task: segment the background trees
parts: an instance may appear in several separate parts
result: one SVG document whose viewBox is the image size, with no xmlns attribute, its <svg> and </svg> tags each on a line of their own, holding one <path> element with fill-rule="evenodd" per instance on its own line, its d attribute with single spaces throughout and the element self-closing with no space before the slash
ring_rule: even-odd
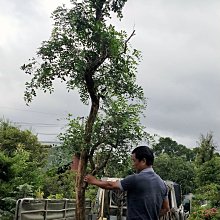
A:
<svg viewBox="0 0 220 220">
<path fill-rule="evenodd" d="M 23 131 L 18 128 L 14 126 L 9 122 L 0 119 L 0 186 L 0 213 L 4 211 L 9 216 L 13 214 L 15 207 L 16 199 L 23 195 L 19 192 L 25 188 L 19 187 L 24 185 L 24 184 L 32 190 L 32 197 L 34 190 L 38 189 L 42 185 L 43 179 L 43 173 L 42 169 L 46 161 L 46 157 L 47 153 L 43 146 L 38 142 L 37 137 L 27 130 Z"/>
<path fill-rule="evenodd" d="M 50 154 L 52 149 L 45 148 L 45 146 L 41 145 L 36 136 L 31 133 L 31 131 L 25 130 L 23 131 L 8 121 L 0 120 L 0 219 L 5 220 L 13 219 L 14 212 L 17 199 L 25 197 L 43 198 L 74 198 L 75 194 L 74 192 L 75 182 L 73 181 L 74 173 L 70 171 L 70 167 L 66 170 L 59 172 L 59 166 L 52 167 L 48 158 L 48 150 Z"/>
<path fill-rule="evenodd" d="M 33 135 L 30 131 L 23 131 L 6 121 L 1 121 L 0 126 L 0 172 L 0 218 L 6 220 L 11 219 L 15 208 L 16 199 L 26 196 L 41 198 L 75 198 L 75 183 L 73 180 L 76 174 L 70 170 L 70 163 L 72 159 L 72 153 L 77 152 L 77 147 L 70 148 L 69 146 L 74 146 L 83 139 L 81 133 L 85 122 L 79 119 L 71 119 L 66 132 L 60 136 L 64 143 L 62 146 L 50 149 L 46 149 L 38 142 L 37 137 Z M 119 111 L 118 115 L 112 114 L 115 111 L 102 112 L 95 123 L 94 129 L 95 133 L 93 141 L 93 144 L 102 139 L 104 144 L 100 144 L 95 153 L 93 158 L 97 174 L 101 176 L 122 177 L 127 175 L 132 172 L 130 157 L 130 138 L 138 141 L 140 136 L 144 135 L 143 131 L 139 125 L 139 121 L 137 117 L 138 113 L 137 109 L 125 102 L 120 103 L 116 102 L 115 104 Z M 197 160 L 187 160 L 184 152 L 177 155 L 172 153 L 168 154 L 171 150 L 169 145 L 161 145 L 166 140 L 179 144 L 167 137 L 159 139 L 157 146 L 163 147 L 163 153 L 157 154 L 155 158 L 154 169 L 163 179 L 174 181 L 181 185 L 183 194 L 190 192 L 194 194 L 195 208 L 200 209 L 201 203 L 208 200 L 208 207 L 220 207 L 219 203 L 220 187 L 219 183 L 220 179 L 220 156 L 215 150 L 211 152 L 212 156 L 209 160 L 199 165 Z M 124 131 L 122 139 L 118 139 L 120 144 L 127 146 L 129 148 L 118 148 L 110 150 L 111 145 L 117 136 L 117 130 Z M 96 189 L 91 187 L 86 194 L 87 198 L 94 199 L 96 194 Z M 196 157 L 200 157 L 199 152 L 204 153 L 201 149 L 205 145 L 199 145 L 194 149 L 186 149 L 190 151 L 198 152 Z M 108 157 L 108 162 L 105 168 L 98 170 L 98 168 Z M 34 156 L 35 152 L 42 152 L 41 155 Z M 139 136 L 134 136 L 136 130 Z M 207 143 L 213 143 L 213 136 L 211 141 Z M 206 145 L 208 150 L 212 147 Z M 30 143 L 31 147 L 25 144 Z M 25 140 L 21 138 L 25 135 Z M 40 162 L 38 158 L 43 158 Z M 88 169 L 92 169 L 91 164 Z M 35 144 L 32 140 L 36 140 Z M 101 132 L 103 128 L 104 132 Z"/>
<path fill-rule="evenodd" d="M 213 138 L 213 134 L 211 133 L 207 133 L 206 136 L 202 134 L 201 135 L 198 144 L 199 145 L 196 159 L 196 163 L 197 165 L 201 165 L 206 162 L 210 160 L 214 157 L 214 154 L 216 149 L 216 145 L 214 143 Z"/>
<path fill-rule="evenodd" d="M 218 152 L 215 151 L 217 147 L 214 142 L 212 133 L 208 133 L 205 135 L 201 135 L 198 144 L 199 144 L 197 152 L 196 161 L 195 159 L 196 171 L 196 182 L 195 201 L 195 205 L 201 206 L 200 205 L 205 202 L 208 203 L 207 208 L 214 207 L 220 207 L 220 156 Z"/>
<path fill-rule="evenodd" d="M 157 173 L 165 180 L 170 180 L 180 184 L 182 189 L 182 193 L 185 194 L 192 192 L 195 188 L 195 169 L 194 162 L 196 155 L 195 151 L 186 147 L 186 146 L 178 144 L 177 142 L 173 140 L 169 137 L 160 137 L 158 142 L 154 143 L 152 147 L 155 154 L 155 159 L 154 168 Z"/>
<path fill-rule="evenodd" d="M 154 168 L 157 173 L 165 180 L 170 180 L 175 182 L 181 185 L 183 195 L 186 194 L 193 192 L 195 188 L 195 177 L 196 173 L 195 171 L 194 164 L 188 161 L 184 158 L 176 156 L 170 156 L 165 153 L 161 154 L 155 158 Z"/>
<path fill-rule="evenodd" d="M 160 137 L 158 142 L 154 144 L 153 145 L 153 151 L 154 151 L 156 156 L 158 156 L 163 153 L 165 153 L 171 157 L 176 156 L 184 158 L 188 161 L 194 161 L 196 156 L 196 151 L 188 148 L 186 146 L 179 144 L 175 141 L 173 140 L 169 137 Z"/>
<path fill-rule="evenodd" d="M 22 131 L 17 127 L 9 122 L 1 119 L 0 122 L 0 150 L 5 152 L 4 153 L 8 156 L 12 156 L 18 149 L 24 149 L 29 152 L 29 160 L 33 160 L 37 163 L 43 163 L 45 162 L 44 158 L 45 158 L 46 151 L 45 150 L 40 143 L 35 135 L 32 134 L 30 130 L 26 130 Z"/>
</svg>

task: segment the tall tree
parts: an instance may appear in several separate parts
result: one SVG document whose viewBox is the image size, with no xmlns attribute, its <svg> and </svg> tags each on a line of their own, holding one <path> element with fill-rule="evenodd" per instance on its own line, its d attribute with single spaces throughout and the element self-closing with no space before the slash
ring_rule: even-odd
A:
<svg viewBox="0 0 220 220">
<path fill-rule="evenodd" d="M 2 119 L 0 119 L 0 150 L 3 151 L 9 157 L 15 154 L 13 153 L 19 149 L 23 149 L 29 152 L 30 161 L 34 161 L 40 165 L 41 164 L 45 162 L 45 156 L 47 155 L 47 151 L 45 149 L 38 140 L 36 135 L 32 134 L 31 131 L 27 130 L 22 130 L 18 127 L 17 127 L 10 122 Z"/>
<path fill-rule="evenodd" d="M 175 182 L 181 185 L 182 190 L 183 194 L 186 194 L 192 192 L 195 188 L 195 172 L 194 165 L 192 162 L 186 161 L 186 159 L 182 157 L 178 156 L 174 156 L 170 157 L 168 154 L 164 153 L 165 154 L 161 154 L 155 158 L 154 167 L 155 171 L 165 180 L 170 180 Z"/>
<path fill-rule="evenodd" d="M 158 156 L 162 153 L 165 153 L 172 157 L 173 156 L 183 157 L 186 158 L 187 161 L 194 161 L 195 159 L 196 154 L 194 150 L 190 149 L 183 145 L 179 144 L 175 141 L 173 140 L 169 137 L 160 137 L 158 142 L 154 144 L 153 145 L 153 149 L 155 153 L 156 156 Z"/>
<path fill-rule="evenodd" d="M 216 145 L 214 144 L 213 135 L 210 131 L 210 133 L 207 133 L 205 137 L 202 133 L 198 144 L 199 145 L 198 148 L 196 159 L 196 164 L 199 166 L 203 164 L 208 161 L 209 161 L 214 157 L 214 153 L 216 149 Z"/>
<path fill-rule="evenodd" d="M 204 163 L 198 167 L 196 175 L 197 186 L 199 187 L 207 185 L 213 183 L 219 184 L 220 182 L 220 157 L 216 156 L 210 160 Z"/>
<path fill-rule="evenodd" d="M 14 209 L 16 201 L 15 199 L 21 198 L 16 192 L 19 186 L 30 186 L 35 190 L 42 185 L 44 179 L 44 175 L 43 168 L 45 164 L 46 160 L 47 152 L 44 148 L 38 141 L 36 136 L 29 131 L 25 130 L 24 131 L 15 126 L 8 121 L 0 120 L 0 214 L 2 210 L 2 212 L 11 216 L 11 217 L 5 219 L 12 219 L 12 215 L 14 214 Z"/>
<path fill-rule="evenodd" d="M 118 18 L 122 18 L 122 8 L 127 0 L 84 0 L 77 2 L 77 0 L 71 0 L 73 8 L 69 9 L 64 6 L 57 8 L 53 13 L 53 17 L 55 21 L 53 30 L 49 41 L 44 41 L 37 53 L 39 59 L 32 58 L 29 63 L 22 66 L 22 69 L 27 73 L 32 75 L 31 81 L 26 84 L 25 99 L 27 103 L 32 101 L 33 96 L 36 96 L 36 90 L 41 89 L 44 91 L 54 92 L 53 83 L 57 78 L 66 83 L 68 90 L 77 89 L 80 95 L 81 101 L 85 104 L 90 104 L 90 110 L 89 114 L 86 118 L 82 141 L 78 148 L 80 160 L 76 180 L 76 197 L 77 201 L 76 214 L 76 219 L 81 220 L 85 218 L 84 211 L 85 189 L 86 187 L 83 181 L 89 160 L 93 168 L 92 160 L 95 146 L 93 144 L 93 138 L 94 126 L 99 110 L 109 106 L 111 101 L 123 99 L 132 101 L 144 101 L 144 97 L 142 88 L 136 84 L 136 69 L 140 56 L 139 51 L 131 49 L 129 43 L 130 39 L 134 36 L 134 30 L 129 36 L 123 31 L 117 31 L 115 27 L 108 22 L 114 12 Z"/>
</svg>

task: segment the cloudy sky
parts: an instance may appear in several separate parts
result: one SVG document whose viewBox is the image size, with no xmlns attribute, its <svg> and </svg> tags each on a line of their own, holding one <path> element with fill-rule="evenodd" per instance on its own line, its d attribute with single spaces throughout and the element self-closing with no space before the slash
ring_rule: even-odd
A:
<svg viewBox="0 0 220 220">
<path fill-rule="evenodd" d="M 197 146 L 200 134 L 205 134 L 213 131 L 215 143 L 220 147 L 220 101 L 219 97 L 220 87 L 220 6 L 219 0 L 129 0 L 124 10 L 124 17 L 121 23 L 114 21 L 118 28 L 125 29 L 129 35 L 135 28 L 136 36 L 132 38 L 131 42 L 134 47 L 142 51 L 143 59 L 139 66 L 137 76 L 139 84 L 143 86 L 148 102 L 148 106 L 145 112 L 146 117 L 142 122 L 150 133 L 169 137 L 181 144 L 191 147 Z M 55 93 L 51 95 L 40 92 L 28 108 L 23 99 L 25 84 L 30 78 L 20 70 L 20 66 L 28 61 L 35 53 L 42 41 L 49 38 L 53 22 L 50 17 L 51 13 L 59 4 L 69 4 L 69 0 L 0 0 L 0 22 L 1 26 L 0 35 L 0 116 L 17 124 L 23 129 L 31 129 L 43 141 L 57 141 L 56 136 L 65 124 L 65 118 L 68 113 L 78 116 L 87 115 L 90 108 L 81 104 L 76 93 L 67 93 L 64 85 L 57 83 Z"/>
</svg>

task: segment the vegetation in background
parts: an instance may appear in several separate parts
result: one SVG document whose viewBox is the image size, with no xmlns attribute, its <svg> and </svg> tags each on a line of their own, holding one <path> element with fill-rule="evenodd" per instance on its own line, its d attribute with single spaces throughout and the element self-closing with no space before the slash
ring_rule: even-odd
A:
<svg viewBox="0 0 220 220">
<path fill-rule="evenodd" d="M 193 192 L 195 188 L 195 169 L 193 163 L 192 163 L 181 157 L 175 156 L 170 157 L 170 156 L 165 153 L 161 154 L 155 158 L 154 169 L 161 177 L 162 179 L 166 180 L 170 180 L 177 183 L 181 185 L 182 191 L 183 194 L 187 194 Z"/>
<path fill-rule="evenodd" d="M 20 198 L 29 197 L 39 198 L 51 196 L 62 195 L 67 198 L 74 198 L 74 174 L 68 170 L 66 172 L 58 173 L 58 168 L 49 170 L 45 168 L 48 161 L 48 149 L 41 145 L 36 136 L 31 133 L 31 131 L 25 130 L 23 131 L 8 121 L 0 120 L 0 220 L 9 220 L 13 219 L 15 208 L 16 200 Z"/>
<path fill-rule="evenodd" d="M 7 121 L 0 120 L 0 183 L 0 212 L 1 218 L 9 219 L 13 216 L 15 208 L 16 200 L 25 196 L 33 196 L 33 191 L 41 186 L 44 178 L 43 167 L 46 162 L 47 153 L 41 144 L 38 142 L 37 137 L 27 130 L 23 131 L 18 128 Z"/>
<path fill-rule="evenodd" d="M 17 199 L 25 197 L 44 198 L 75 198 L 75 175 L 77 174 L 70 170 L 70 164 L 62 165 L 59 155 L 54 153 L 54 149 L 50 149 L 50 155 L 53 151 L 53 164 L 48 154 L 47 150 L 37 141 L 37 137 L 29 132 L 21 130 L 9 122 L 1 121 L 0 128 L 0 171 L 0 219 L 7 220 L 13 219 L 13 215 L 15 210 L 15 204 Z M 187 160 L 186 153 L 191 150 L 194 155 L 195 149 L 189 149 L 185 150 L 185 147 L 180 148 L 177 157 L 165 140 L 169 143 L 177 143 L 168 137 L 162 138 L 156 143 L 157 147 L 154 168 L 157 173 L 164 179 L 174 181 L 181 185 L 183 194 L 188 193 L 193 193 L 192 213 L 189 220 L 204 219 L 220 219 L 219 211 L 220 203 L 220 158 L 219 154 L 215 151 L 204 150 L 204 146 L 208 149 L 212 149 L 212 146 L 207 146 L 202 143 L 208 143 L 202 138 L 200 143 L 196 149 L 197 153 L 195 156 L 187 158 L 196 158 Z M 130 152 L 126 154 L 125 150 L 117 153 L 113 154 L 104 170 L 99 173 L 100 177 L 104 176 L 117 177 L 123 177 L 132 172 L 130 157 Z M 86 197 L 94 201 L 96 196 L 97 188 L 90 186 L 86 192 Z M 71 133 L 66 132 L 63 137 L 64 143 L 71 143 Z M 103 154 L 101 150 L 96 153 L 95 159 L 98 161 L 102 160 Z M 31 143 L 31 147 L 22 143 L 19 138 L 26 134 L 25 143 Z M 63 147 L 63 151 L 57 147 L 58 152 L 65 153 L 65 144 L 59 148 Z M 199 164 L 197 159 L 203 157 L 208 158 Z M 36 154 L 36 159 L 34 159 L 34 152 L 41 152 L 44 156 Z M 212 156 L 208 156 L 205 152 L 209 152 Z M 203 138 L 210 138 L 209 134 Z M 176 153 L 178 149 L 173 145 Z M 213 140 L 208 142 L 213 144 Z M 6 143 L 8 148 L 12 150 L 6 149 Z M 39 161 L 37 158 L 44 159 Z M 35 145 L 33 140 L 36 140 Z M 57 164 L 55 162 L 57 157 Z M 69 128 L 75 128 L 74 126 Z"/>
</svg>

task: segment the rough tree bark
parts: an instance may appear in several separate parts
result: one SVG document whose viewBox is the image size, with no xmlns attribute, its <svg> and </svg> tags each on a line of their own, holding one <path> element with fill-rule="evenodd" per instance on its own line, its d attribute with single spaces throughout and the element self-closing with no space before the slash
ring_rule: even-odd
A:
<svg viewBox="0 0 220 220">
<path fill-rule="evenodd" d="M 94 85 L 92 77 L 87 75 L 86 78 L 87 86 L 91 99 L 92 102 L 90 112 L 85 128 L 85 145 L 83 149 L 80 154 L 80 158 L 77 172 L 76 181 L 76 189 L 75 187 L 76 193 L 76 202 L 77 200 L 76 207 L 76 212 L 75 214 L 76 220 L 85 220 L 85 191 L 87 186 L 84 181 L 84 176 L 86 175 L 87 165 L 88 165 L 89 153 L 88 149 L 90 148 L 92 132 L 92 130 L 99 108 L 99 98 L 96 94 L 94 89 Z"/>
<path fill-rule="evenodd" d="M 86 150 L 83 150 L 80 155 L 80 159 L 77 172 L 76 181 L 76 201 L 77 199 L 76 208 L 76 219 L 79 220 L 84 220 L 85 218 L 85 193 L 86 185 L 85 185 L 83 180 L 86 172 L 88 159 L 88 154 Z"/>
</svg>

